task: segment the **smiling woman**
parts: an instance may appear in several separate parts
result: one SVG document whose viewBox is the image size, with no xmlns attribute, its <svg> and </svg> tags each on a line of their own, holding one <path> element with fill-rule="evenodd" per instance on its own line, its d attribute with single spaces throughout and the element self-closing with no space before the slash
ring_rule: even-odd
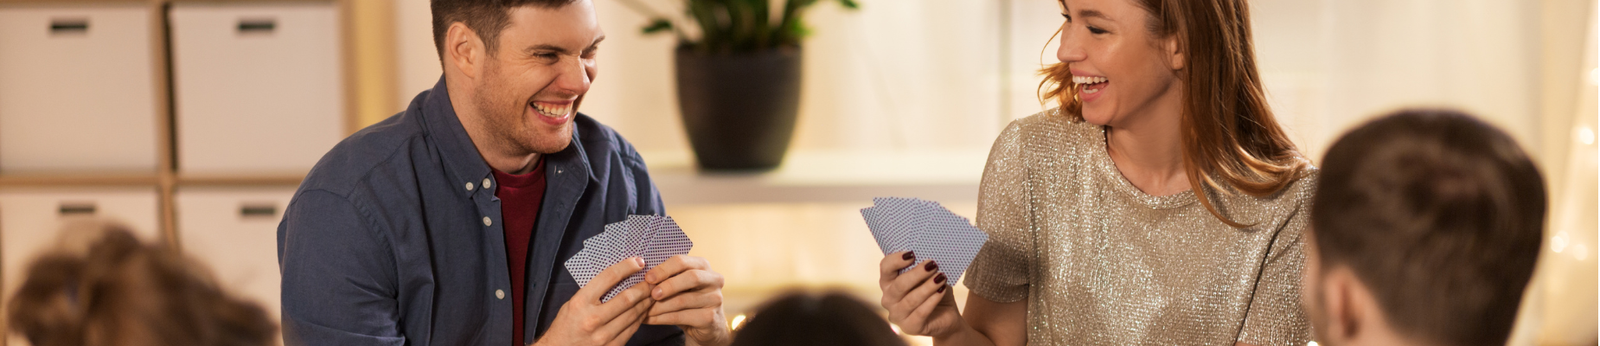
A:
<svg viewBox="0 0 1600 346">
<path fill-rule="evenodd" d="M 1299 280 L 1304 261 L 1301 239 L 1316 173 L 1280 128 L 1266 104 L 1253 57 L 1248 9 L 1243 0 L 1067 0 L 1059 2 L 1064 20 L 1060 30 L 1059 64 L 1046 68 L 1043 88 L 1064 107 L 1015 121 L 995 140 L 981 184 L 977 225 L 991 236 L 970 267 L 964 283 L 972 290 L 962 314 L 935 263 L 900 273 L 918 254 L 893 252 L 880 263 L 880 286 L 890 319 L 908 333 L 932 336 L 939 345 L 1140 344 L 1146 345 L 1201 344 L 1302 345 L 1309 339 L 1309 327 L 1299 307 Z"/>
</svg>

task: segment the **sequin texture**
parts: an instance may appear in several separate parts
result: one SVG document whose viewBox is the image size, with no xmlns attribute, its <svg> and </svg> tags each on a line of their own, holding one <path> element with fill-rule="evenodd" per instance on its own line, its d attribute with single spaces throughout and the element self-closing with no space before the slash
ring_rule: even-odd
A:
<svg viewBox="0 0 1600 346">
<path fill-rule="evenodd" d="M 1263 199 L 1236 192 L 1205 190 L 1225 216 L 1253 227 L 1232 228 L 1213 216 L 1190 191 L 1163 197 L 1145 194 L 1122 177 L 1106 151 L 1104 128 L 1055 114 L 1052 110 L 1015 121 L 995 140 L 981 184 L 977 226 L 991 236 L 969 269 L 964 282 L 975 294 L 1000 303 L 1027 300 L 1029 345 L 1233 345 L 1236 341 L 1256 345 L 1305 345 L 1311 332 L 1299 304 L 1300 273 L 1304 264 L 1301 235 L 1306 226 L 1316 176 L 1315 168 L 1277 194 Z"/>
</svg>

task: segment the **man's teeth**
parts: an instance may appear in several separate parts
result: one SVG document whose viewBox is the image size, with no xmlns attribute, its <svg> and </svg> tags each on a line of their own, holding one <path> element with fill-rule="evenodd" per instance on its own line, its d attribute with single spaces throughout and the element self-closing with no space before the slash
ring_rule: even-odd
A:
<svg viewBox="0 0 1600 346">
<path fill-rule="evenodd" d="M 546 106 L 539 103 L 532 103 L 532 105 L 538 112 L 547 117 L 556 118 L 566 115 L 570 109 L 571 103 L 565 105 L 553 106 Z"/>
<path fill-rule="evenodd" d="M 1074 76 L 1072 80 L 1074 84 L 1086 85 L 1093 84 L 1103 83 L 1108 81 L 1108 78 L 1100 77 Z"/>
</svg>

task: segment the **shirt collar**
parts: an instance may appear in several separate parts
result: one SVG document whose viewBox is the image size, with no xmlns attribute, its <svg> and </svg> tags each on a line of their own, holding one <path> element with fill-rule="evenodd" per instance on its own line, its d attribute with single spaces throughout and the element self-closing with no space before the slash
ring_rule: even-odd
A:
<svg viewBox="0 0 1600 346">
<path fill-rule="evenodd" d="M 447 175 L 453 183 L 462 185 L 462 188 L 454 189 L 459 193 L 470 196 L 475 191 L 464 188 L 467 183 L 478 185 L 491 174 L 490 168 L 477 151 L 475 145 L 466 132 L 452 105 L 444 78 L 442 76 L 430 92 L 422 106 L 422 112 L 426 131 L 438 153 L 447 171 Z"/>
<path fill-rule="evenodd" d="M 432 137 L 451 180 L 463 187 L 455 190 L 464 195 L 471 196 L 475 191 L 464 188 L 466 183 L 477 185 L 492 176 L 492 171 L 480 154 L 455 113 L 444 78 L 441 76 L 422 105 L 423 118 L 428 136 Z M 562 151 L 544 156 L 546 172 L 559 168 L 563 174 L 574 173 L 582 173 L 589 181 L 595 181 L 590 164 L 583 150 L 576 123 L 578 119 L 574 119 L 571 143 Z M 578 113 L 575 118 L 587 116 Z M 576 172 L 564 172 L 569 170 L 576 170 Z"/>
</svg>

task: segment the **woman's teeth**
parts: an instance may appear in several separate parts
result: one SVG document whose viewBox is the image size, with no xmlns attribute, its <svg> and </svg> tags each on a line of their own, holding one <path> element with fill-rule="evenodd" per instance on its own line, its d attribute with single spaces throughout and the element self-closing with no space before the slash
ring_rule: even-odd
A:
<svg viewBox="0 0 1600 346">
<path fill-rule="evenodd" d="M 1103 83 L 1108 81 L 1108 78 L 1100 77 L 1073 76 L 1073 83 L 1083 85 Z"/>
<path fill-rule="evenodd" d="M 552 118 L 558 118 L 567 115 L 571 107 L 572 103 L 569 103 L 561 105 L 546 105 L 536 102 L 531 104 L 541 115 Z"/>
<path fill-rule="evenodd" d="M 1103 85 L 1099 85 L 1108 82 L 1108 78 L 1100 77 L 1073 76 L 1073 82 L 1081 87 L 1080 92 L 1087 94 L 1092 94 L 1097 93 L 1103 89 Z"/>
</svg>

